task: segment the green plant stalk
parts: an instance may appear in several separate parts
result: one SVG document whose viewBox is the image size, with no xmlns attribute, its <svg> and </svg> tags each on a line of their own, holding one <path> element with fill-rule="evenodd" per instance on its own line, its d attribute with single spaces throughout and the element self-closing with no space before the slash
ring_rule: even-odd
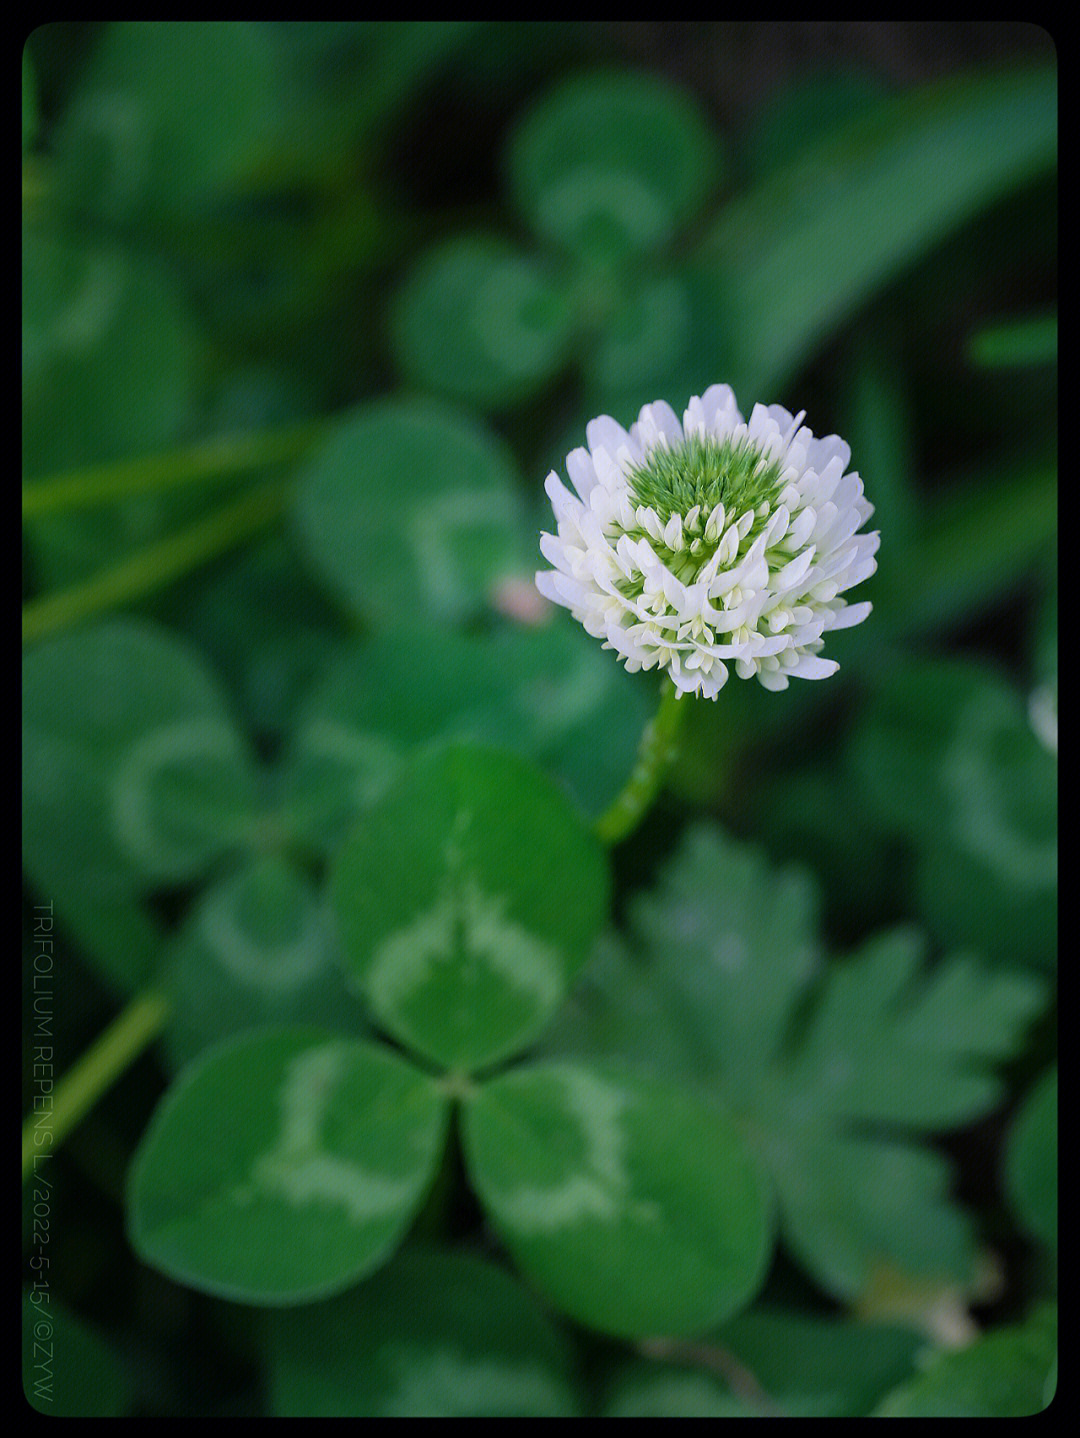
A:
<svg viewBox="0 0 1080 1438">
<path fill-rule="evenodd" d="M 48 1145 L 37 1144 L 40 1116 L 31 1115 L 23 1127 L 22 1172 L 24 1182 L 33 1173 L 35 1156 L 52 1154 L 66 1135 L 76 1126 L 103 1094 L 160 1033 L 167 1019 L 171 1005 L 167 997 L 156 990 L 148 990 L 134 999 L 60 1080 L 54 1091 Z"/>
<path fill-rule="evenodd" d="M 327 421 L 321 420 L 278 429 L 216 438 L 164 454 L 147 456 L 90 467 L 27 482 L 23 489 L 23 519 L 75 510 L 187 485 L 223 482 L 253 470 L 289 463 L 301 456 L 327 429 Z"/>
<path fill-rule="evenodd" d="M 678 737 L 686 711 L 692 701 L 688 698 L 680 698 L 675 686 L 665 677 L 659 709 L 644 730 L 633 769 L 622 791 L 596 822 L 594 832 L 605 845 L 612 846 L 619 843 L 635 830 L 650 808 L 676 755 Z"/>
<path fill-rule="evenodd" d="M 138 600 L 229 549 L 276 520 L 282 512 L 288 487 L 284 481 L 276 481 L 246 493 L 194 524 L 144 548 L 87 581 L 31 601 L 23 608 L 23 641 L 28 643 L 69 627 L 116 606 Z"/>
</svg>

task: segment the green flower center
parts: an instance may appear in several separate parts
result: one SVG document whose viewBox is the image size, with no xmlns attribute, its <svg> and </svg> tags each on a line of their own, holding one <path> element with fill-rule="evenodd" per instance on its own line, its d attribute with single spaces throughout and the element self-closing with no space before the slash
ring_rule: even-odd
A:
<svg viewBox="0 0 1080 1438">
<path fill-rule="evenodd" d="M 755 443 L 745 437 L 735 440 L 694 434 L 676 447 L 656 446 L 645 464 L 632 471 L 627 479 L 636 504 L 651 507 L 665 525 L 674 513 L 685 517 L 695 506 L 699 507 L 703 524 L 717 504 L 723 502 L 728 524 L 767 501 L 772 504 L 783 469 L 782 463 L 762 453 Z"/>
</svg>

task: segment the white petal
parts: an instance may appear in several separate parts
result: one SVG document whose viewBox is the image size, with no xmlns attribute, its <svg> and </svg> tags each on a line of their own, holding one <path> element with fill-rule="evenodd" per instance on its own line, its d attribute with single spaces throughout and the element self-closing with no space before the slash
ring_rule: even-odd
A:
<svg viewBox="0 0 1080 1438">
<path fill-rule="evenodd" d="M 673 409 L 665 401 L 657 401 L 652 404 L 643 406 L 636 424 L 631 427 L 631 434 L 638 442 L 643 451 L 649 451 L 659 443 L 664 442 L 670 447 L 681 443 L 684 437 L 681 425 Z"/>
<path fill-rule="evenodd" d="M 643 457 L 639 447 L 623 427 L 608 415 L 602 415 L 588 422 L 586 429 L 586 434 L 589 448 L 595 456 L 598 449 L 605 449 L 610 456 L 616 456 L 620 447 L 627 446 L 636 459 L 640 461 Z"/>
<path fill-rule="evenodd" d="M 868 600 L 852 604 L 844 604 L 842 608 L 832 611 L 832 620 L 825 626 L 831 630 L 849 628 L 863 621 L 872 610 L 872 604 Z"/>
<path fill-rule="evenodd" d="M 590 453 L 585 447 L 579 447 L 567 454 L 566 465 L 568 475 L 582 501 L 588 501 L 589 495 L 598 482 Z"/>
</svg>

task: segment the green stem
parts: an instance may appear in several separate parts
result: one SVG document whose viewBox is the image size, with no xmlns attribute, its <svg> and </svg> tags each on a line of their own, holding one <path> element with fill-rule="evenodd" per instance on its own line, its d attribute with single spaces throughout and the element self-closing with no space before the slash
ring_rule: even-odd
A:
<svg viewBox="0 0 1080 1438">
<path fill-rule="evenodd" d="M 41 1115 L 31 1114 L 23 1128 L 22 1165 L 23 1181 L 33 1172 L 35 1156 L 51 1154 L 102 1095 L 159 1034 L 169 1014 L 170 1002 L 161 992 L 150 990 L 135 998 L 79 1059 L 57 1084 L 52 1096 L 53 1102 L 48 1127 L 41 1127 Z M 47 1143 L 37 1142 L 46 1135 Z"/>
<path fill-rule="evenodd" d="M 686 711 L 692 701 L 688 698 L 681 699 L 673 684 L 665 677 L 659 709 L 644 730 L 633 770 L 624 788 L 606 811 L 596 822 L 594 831 L 603 843 L 612 846 L 622 841 L 638 826 L 650 807 L 677 752 L 678 735 Z"/>
<path fill-rule="evenodd" d="M 280 517 L 288 487 L 280 480 L 246 493 L 192 525 L 142 549 L 86 581 L 29 602 L 23 609 L 23 641 L 30 642 L 71 626 L 101 612 L 144 597 L 237 544 Z"/>
<path fill-rule="evenodd" d="M 90 467 L 25 483 L 23 490 L 23 519 L 83 508 L 182 486 L 226 481 L 247 472 L 291 462 L 305 452 L 327 429 L 327 422 L 322 420 L 274 430 L 219 437 L 171 452 Z"/>
</svg>

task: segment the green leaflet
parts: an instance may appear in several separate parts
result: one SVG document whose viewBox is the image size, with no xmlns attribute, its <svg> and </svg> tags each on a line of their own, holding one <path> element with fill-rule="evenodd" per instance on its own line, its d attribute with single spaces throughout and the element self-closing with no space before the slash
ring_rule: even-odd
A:
<svg viewBox="0 0 1080 1438">
<path fill-rule="evenodd" d="M 35 887 L 56 902 L 58 916 L 80 936 L 106 980 L 124 989 L 144 978 L 155 955 L 152 925 L 139 900 L 158 885 L 198 877 L 217 859 L 243 845 L 257 814 L 256 781 L 251 756 L 231 720 L 221 694 L 195 654 L 175 636 L 144 621 L 120 619 L 36 646 L 24 663 L 24 861 Z"/>
<path fill-rule="evenodd" d="M 431 251 L 409 277 L 397 297 L 393 317 L 393 343 L 405 376 L 423 388 L 464 402 L 493 407 L 521 402 L 551 378 L 569 356 L 578 323 L 575 304 L 564 280 L 549 262 L 497 237 L 477 234 L 457 237 Z"/>
<path fill-rule="evenodd" d="M 273 1305 L 304 1303 L 339 1292 L 380 1265 L 401 1239 L 430 1182 L 441 1151 L 447 1116 L 446 1103 L 427 1077 L 386 1049 L 307 1028 L 246 1035 L 210 1049 L 185 1071 L 158 1108 L 138 1150 L 129 1179 L 128 1221 L 130 1240 L 140 1257 L 181 1283 L 235 1301 Z"/>
<path fill-rule="evenodd" d="M 667 1361 L 632 1361 L 619 1364 L 606 1387 L 605 1416 L 691 1417 L 695 1416 L 830 1417 L 864 1416 L 886 1392 L 909 1376 L 923 1341 L 913 1332 L 880 1324 L 863 1324 L 764 1306 L 747 1311 L 683 1351 L 678 1344 L 658 1345 L 653 1359 L 662 1359 L 665 1347 L 671 1350 Z"/>
<path fill-rule="evenodd" d="M 567 1344 L 532 1296 L 512 1275 L 480 1255 L 463 1251 L 407 1248 L 380 1272 L 348 1294 L 323 1305 L 274 1315 L 270 1321 L 268 1348 L 272 1412 L 277 1416 L 326 1417 L 578 1417 L 579 1403 L 571 1385 Z"/>
<path fill-rule="evenodd" d="M 519 125 L 509 150 L 508 169 L 514 202 L 539 236 L 601 264 L 631 253 L 651 250 L 669 241 L 713 192 L 720 169 L 715 133 L 688 95 L 653 75 L 610 73 L 576 75 L 544 96 Z"/>
<path fill-rule="evenodd" d="M 469 1096 L 462 1119 L 467 1168 L 486 1210 L 520 1267 L 562 1311 L 589 1327 L 620 1336 L 697 1333 L 748 1303 L 763 1280 L 771 1249 L 770 1207 L 755 1167 L 730 1124 L 683 1089 L 652 1078 L 585 1064 L 550 1064 L 518 1069 L 481 1085 Z"/>
<path fill-rule="evenodd" d="M 384 625 L 399 620 L 462 622 L 483 613 L 499 583 L 531 569 L 512 457 L 501 441 L 465 416 L 433 403 L 388 399 L 369 403 L 345 417 L 303 468 L 294 517 L 313 569 L 347 607 Z"/>
<path fill-rule="evenodd" d="M 113 1347 L 53 1294 L 46 1269 L 40 1269 L 41 1278 L 23 1291 L 22 1312 L 22 1370 L 24 1395 L 32 1408 L 46 1417 L 124 1417 L 130 1407 L 129 1385 Z"/>
<path fill-rule="evenodd" d="M 401 1042 L 442 1066 L 472 1071 L 511 1055 L 539 1034 L 562 999 L 570 980 L 588 959 L 606 909 L 608 880 L 605 857 L 563 793 L 526 762 L 498 751 L 455 747 L 418 758 L 383 798 L 369 809 L 338 857 L 332 881 L 332 895 L 347 966 L 380 1022 Z"/>
<path fill-rule="evenodd" d="M 284 761 L 280 802 L 285 825 L 319 850 L 333 851 L 350 824 L 387 789 L 415 749 L 434 742 L 466 742 L 504 746 L 534 760 L 563 781 L 588 814 L 597 815 L 611 802 L 631 770 L 651 697 L 574 624 L 555 622 L 541 628 L 510 626 L 479 636 L 444 630 L 425 658 L 425 682 L 417 683 L 411 634 L 400 626 L 351 645 L 326 668 L 303 702 Z"/>
<path fill-rule="evenodd" d="M 920 911 L 941 943 L 966 945 L 997 960 L 1052 967 L 1056 958 L 1057 813 L 1057 761 L 1037 736 L 1023 696 L 992 668 L 966 660 L 909 660 L 884 677 L 868 703 L 849 752 L 857 782 L 873 818 L 882 829 L 897 836 L 917 854 L 916 891 Z"/>
<path fill-rule="evenodd" d="M 162 980 L 171 1004 L 164 1045 L 175 1064 L 182 1065 L 211 1044 L 244 1030 L 290 1023 L 310 1023 L 360 1036 L 365 1028 L 362 1011 L 347 990 L 327 908 L 311 881 L 288 861 L 276 855 L 254 855 L 236 869 L 212 883 L 195 900 L 165 954 Z"/>
<path fill-rule="evenodd" d="M 1055 1064 L 1029 1090 L 1015 1117 L 1005 1152 L 1004 1178 L 1011 1206 L 1025 1231 L 1056 1253 L 1058 1238 L 1058 1075 Z"/>
<path fill-rule="evenodd" d="M 1057 1307 L 1046 1305 L 1036 1310 L 1024 1324 L 996 1329 L 965 1349 L 940 1354 L 924 1373 L 893 1391 L 877 1408 L 873 1416 L 912 1418 L 1010 1418 L 1034 1416 L 1045 1410 L 1055 1396 L 1057 1356 Z"/>
</svg>

